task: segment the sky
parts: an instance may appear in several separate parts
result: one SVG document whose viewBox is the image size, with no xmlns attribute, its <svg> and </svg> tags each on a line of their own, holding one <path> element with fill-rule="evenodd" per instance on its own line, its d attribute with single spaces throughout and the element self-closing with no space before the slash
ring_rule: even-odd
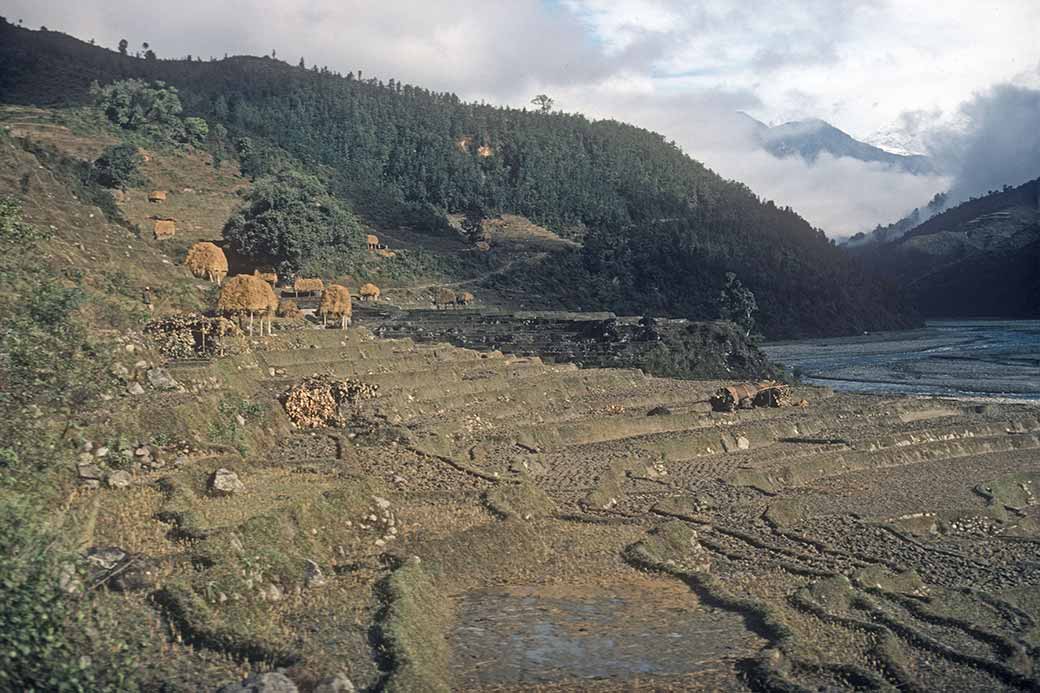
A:
<svg viewBox="0 0 1040 693">
<path fill-rule="evenodd" d="M 42 25 L 111 47 L 127 37 L 132 49 L 147 40 L 160 57 L 271 54 L 295 64 L 299 58 L 343 73 L 362 70 L 365 76 L 393 79 L 496 104 L 523 106 L 537 93 L 551 94 L 559 109 L 625 121 L 656 130 L 726 177 L 743 181 L 761 196 L 792 207 L 833 236 L 842 236 L 897 219 L 941 190 L 953 189 L 964 196 L 1038 174 L 1012 140 L 1000 137 L 1003 108 L 1012 109 L 1019 130 L 1035 143 L 1032 90 L 1040 89 L 1040 2 L 1034 0 L 777 0 L 445 0 L 359 1 L 184 0 L 161 4 L 123 0 L 0 0 L 0 13 L 33 29 Z M 857 138 L 929 153 L 945 164 L 943 174 L 925 177 L 893 172 L 878 165 L 824 157 L 811 166 L 799 160 L 778 160 L 754 148 L 735 111 L 743 111 L 769 124 L 821 117 Z M 1009 168 L 990 155 L 981 174 L 974 156 L 983 156 L 992 140 L 1017 161 Z"/>
</svg>

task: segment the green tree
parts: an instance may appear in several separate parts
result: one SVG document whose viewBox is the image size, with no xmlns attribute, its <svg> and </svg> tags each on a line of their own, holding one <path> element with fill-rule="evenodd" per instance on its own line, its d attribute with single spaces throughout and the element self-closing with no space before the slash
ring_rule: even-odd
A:
<svg viewBox="0 0 1040 693">
<path fill-rule="evenodd" d="M 724 320 L 732 321 L 741 327 L 744 331 L 746 336 L 750 336 L 755 324 L 754 314 L 759 309 L 754 295 L 750 289 L 746 288 L 733 272 L 726 272 L 726 284 L 720 292 L 718 299 L 719 317 Z"/>
<path fill-rule="evenodd" d="M 96 82 L 90 87 L 96 103 L 110 120 L 121 127 L 130 130 L 152 129 L 168 136 L 180 132 L 181 126 L 179 116 L 183 109 L 178 90 L 174 87 L 160 81 L 150 83 L 139 79 L 128 79 L 114 82 L 102 87 Z"/>
<path fill-rule="evenodd" d="M 325 186 L 317 177 L 292 171 L 258 179 L 248 194 L 244 207 L 231 217 L 224 227 L 224 236 L 237 252 L 280 265 L 290 271 L 298 270 L 307 259 L 318 253 L 332 249 L 347 255 L 360 255 L 364 237 L 361 225 L 350 210 L 328 192 Z"/>
<path fill-rule="evenodd" d="M 547 113 L 551 112 L 554 104 L 554 100 L 546 94 L 539 94 L 531 100 L 531 104 L 537 105 L 542 113 Z"/>
<path fill-rule="evenodd" d="M 206 119 L 195 117 L 189 117 L 184 119 L 184 123 L 187 139 L 189 144 L 200 147 L 204 145 L 208 138 L 210 129 Z"/>
<path fill-rule="evenodd" d="M 118 52 L 122 55 L 127 55 L 128 41 L 124 38 L 119 41 L 118 46 Z"/>
<path fill-rule="evenodd" d="M 137 180 L 139 167 L 143 160 L 136 147 L 130 144 L 123 143 L 106 148 L 93 164 L 95 178 L 101 185 L 111 188 L 125 189 Z"/>
</svg>

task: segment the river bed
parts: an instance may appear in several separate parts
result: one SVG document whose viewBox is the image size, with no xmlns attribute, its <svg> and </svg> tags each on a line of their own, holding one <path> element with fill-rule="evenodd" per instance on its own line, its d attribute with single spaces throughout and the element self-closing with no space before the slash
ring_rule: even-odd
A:
<svg viewBox="0 0 1040 693">
<path fill-rule="evenodd" d="M 928 321 L 923 329 L 871 334 L 851 337 L 768 343 L 763 348 L 771 359 L 795 371 L 805 383 L 829 386 L 838 391 L 871 393 L 945 396 L 968 399 L 988 399 L 1040 401 L 1040 321 L 972 320 Z"/>
</svg>

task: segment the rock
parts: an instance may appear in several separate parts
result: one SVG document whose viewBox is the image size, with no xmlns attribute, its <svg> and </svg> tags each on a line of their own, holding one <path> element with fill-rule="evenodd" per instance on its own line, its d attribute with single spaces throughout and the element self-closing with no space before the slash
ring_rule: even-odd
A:
<svg viewBox="0 0 1040 693">
<path fill-rule="evenodd" d="M 181 454 L 174 459 L 173 464 L 176 467 L 180 467 L 190 462 L 190 458 Z"/>
<path fill-rule="evenodd" d="M 80 464 L 83 465 L 91 464 L 94 460 L 94 456 L 87 452 L 79 453 L 78 459 Z"/>
<path fill-rule="evenodd" d="M 672 414 L 672 410 L 668 407 L 661 405 L 663 406 L 657 406 L 653 408 L 647 412 L 647 416 L 666 416 Z"/>
<path fill-rule="evenodd" d="M 125 350 L 130 353 L 133 353 L 135 350 L 135 346 L 132 344 L 126 344 L 125 346 Z"/>
<path fill-rule="evenodd" d="M 738 436 L 736 439 L 737 450 L 748 450 L 750 447 L 750 441 L 744 436 Z"/>
<path fill-rule="evenodd" d="M 127 558 L 126 552 L 114 546 L 106 547 L 93 547 L 88 550 L 86 556 L 87 562 L 93 566 L 106 571 L 110 571 Z"/>
<path fill-rule="evenodd" d="M 131 475 L 127 472 L 123 470 L 119 470 L 110 473 L 107 478 L 107 483 L 109 487 L 119 489 L 126 488 L 131 485 L 132 480 Z"/>
<path fill-rule="evenodd" d="M 236 421 L 240 426 L 244 426 L 246 423 L 246 419 L 240 414 L 236 414 Z"/>
<path fill-rule="evenodd" d="M 76 466 L 80 480 L 92 480 L 100 482 L 103 477 L 100 468 L 95 464 L 88 462 L 82 462 Z"/>
<path fill-rule="evenodd" d="M 373 499 L 378 507 L 379 508 L 384 510 L 389 509 L 391 505 L 390 501 L 382 497 L 374 496 Z"/>
<path fill-rule="evenodd" d="M 323 679 L 318 683 L 314 689 L 314 693 L 356 693 L 356 688 L 345 673 L 341 672 L 334 676 Z"/>
<path fill-rule="evenodd" d="M 146 375 L 149 382 L 153 387 L 163 390 L 173 390 L 179 388 L 179 384 L 164 368 L 153 368 L 147 371 Z"/>
<path fill-rule="evenodd" d="M 91 452 L 93 449 L 93 443 L 89 440 L 84 442 L 83 447 L 83 451 L 86 452 Z"/>
<path fill-rule="evenodd" d="M 159 586 L 160 580 L 159 564 L 156 560 L 142 557 L 135 557 L 128 567 L 114 575 L 107 584 L 111 588 L 119 592 L 150 591 Z"/>
<path fill-rule="evenodd" d="M 259 594 L 262 599 L 267 601 L 276 602 L 281 601 L 284 597 L 284 592 L 280 587 L 272 583 L 259 587 Z"/>
<path fill-rule="evenodd" d="M 134 381 L 128 385 L 127 390 L 128 394 L 136 396 L 143 395 L 145 391 L 142 385 L 138 382 Z"/>
<path fill-rule="evenodd" d="M 97 448 L 94 452 L 94 456 L 99 459 L 107 456 L 109 452 L 109 448 L 104 446 Z"/>
<path fill-rule="evenodd" d="M 134 456 L 140 458 L 149 458 L 153 455 L 150 450 L 147 446 L 141 446 L 136 448 L 134 452 Z"/>
<path fill-rule="evenodd" d="M 227 684 L 218 689 L 217 693 L 298 693 L 298 687 L 282 672 L 268 672 L 266 673 L 255 673 L 238 683 Z"/>
<path fill-rule="evenodd" d="M 225 468 L 220 468 L 211 475 L 209 482 L 209 486 L 210 492 L 214 495 L 226 496 L 241 492 L 245 490 L 245 486 L 234 472 Z"/>
<path fill-rule="evenodd" d="M 140 360 L 134 363 L 134 368 L 138 370 L 142 370 L 148 367 L 148 362 L 144 360 Z"/>
<path fill-rule="evenodd" d="M 314 560 L 306 559 L 305 578 L 304 576 L 305 584 L 308 588 L 319 587 L 326 584 L 327 580 L 323 574 L 319 565 Z"/>
</svg>

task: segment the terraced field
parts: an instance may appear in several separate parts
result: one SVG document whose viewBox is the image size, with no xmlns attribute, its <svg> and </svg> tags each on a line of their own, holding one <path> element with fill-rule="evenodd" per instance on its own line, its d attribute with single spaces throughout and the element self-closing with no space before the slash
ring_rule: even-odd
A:
<svg viewBox="0 0 1040 693">
<path fill-rule="evenodd" d="M 300 683 L 318 674 L 346 671 L 359 689 L 416 691 L 755 690 L 877 689 L 990 691 L 1036 689 L 1040 612 L 1040 508 L 1035 497 L 1040 426 L 1037 408 L 831 393 L 820 388 L 795 388 L 807 406 L 713 414 L 705 401 L 721 382 L 652 378 L 637 370 L 580 368 L 539 358 L 372 336 L 365 330 L 304 330 L 255 341 L 253 351 L 212 362 L 173 363 L 170 370 L 188 393 L 236 388 L 269 405 L 271 443 L 240 458 L 228 451 L 197 456 L 171 471 L 141 474 L 138 501 L 166 529 L 124 549 L 161 567 L 152 600 L 199 658 L 208 651 L 251 668 L 282 667 Z M 345 429 L 293 430 L 275 403 L 288 386 L 314 373 L 353 378 L 378 386 L 377 396 L 359 403 Z M 206 478 L 218 465 L 238 472 L 246 491 L 217 499 L 206 491 Z M 104 490 L 100 506 L 124 502 L 126 491 Z M 101 512 L 99 534 L 121 536 Z"/>
</svg>

